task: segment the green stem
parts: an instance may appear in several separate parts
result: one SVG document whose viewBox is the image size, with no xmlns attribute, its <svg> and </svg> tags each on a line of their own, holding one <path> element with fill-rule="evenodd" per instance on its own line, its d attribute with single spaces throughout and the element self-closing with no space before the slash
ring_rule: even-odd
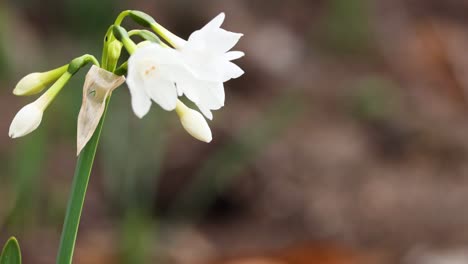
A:
<svg viewBox="0 0 468 264">
<path fill-rule="evenodd" d="M 104 114 L 94 134 L 82 151 L 78 159 L 75 172 L 70 197 L 68 202 L 66 214 L 61 237 L 59 250 L 56 263 L 59 264 L 68 264 L 72 263 L 72 259 L 82 211 L 88 184 L 93 163 L 99 140 L 103 124 L 105 114 L 109 100 L 107 100 Z"/>
<path fill-rule="evenodd" d="M 106 103 L 104 112 L 97 128 L 89 142 L 86 145 L 79 156 L 76 166 L 75 172 L 65 218 L 61 237 L 59 249 L 56 261 L 57 264 L 71 264 L 73 256 L 78 230 L 82 211 L 92 168 L 99 140 L 110 99 L 110 95 L 106 102 Z M 105 70 L 114 71 L 115 67 L 110 70 L 107 62 L 103 60 L 102 64 L 105 65 Z M 104 42 L 104 52 L 107 52 L 107 46 L 108 42 Z M 102 56 L 106 61 L 108 58 L 108 54 Z"/>
<path fill-rule="evenodd" d="M 62 74 L 62 75 L 49 89 L 38 98 L 36 102 L 41 106 L 42 110 L 45 110 L 61 90 L 64 86 L 70 79 L 73 75 L 68 72 L 66 72 Z"/>
<path fill-rule="evenodd" d="M 122 12 L 121 12 L 116 19 L 114 23 L 114 25 L 121 25 L 121 24 L 125 17 L 127 17 L 131 12 L 131 10 L 126 10 Z"/>
</svg>

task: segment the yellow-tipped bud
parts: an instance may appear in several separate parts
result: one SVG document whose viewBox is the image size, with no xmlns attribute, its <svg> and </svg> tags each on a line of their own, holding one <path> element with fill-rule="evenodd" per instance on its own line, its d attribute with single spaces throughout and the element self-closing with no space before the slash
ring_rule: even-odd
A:
<svg viewBox="0 0 468 264">
<path fill-rule="evenodd" d="M 182 125 L 187 132 L 192 136 L 197 139 L 204 142 L 208 143 L 212 141 L 212 134 L 207 122 L 203 116 L 198 112 L 190 108 L 185 105 L 178 99 L 175 111 L 179 117 Z"/>
<path fill-rule="evenodd" d="M 61 67 L 47 72 L 43 72 L 39 73 L 40 72 L 32 73 L 27 75 L 21 79 L 13 90 L 13 94 L 19 96 L 24 96 L 33 95 L 41 92 L 52 83 L 58 79 L 67 69 L 69 65 L 66 65 Z"/>
<path fill-rule="evenodd" d="M 16 138 L 24 136 L 30 133 L 36 129 L 40 125 L 42 118 L 43 114 L 43 110 L 37 102 L 33 102 L 25 106 L 17 113 L 12 122 L 9 129 L 9 136 L 12 138 Z"/>
</svg>

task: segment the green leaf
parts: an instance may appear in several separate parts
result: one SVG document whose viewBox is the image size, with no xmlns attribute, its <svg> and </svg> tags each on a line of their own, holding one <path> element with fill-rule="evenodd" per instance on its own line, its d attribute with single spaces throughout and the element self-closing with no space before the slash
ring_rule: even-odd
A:
<svg viewBox="0 0 468 264">
<path fill-rule="evenodd" d="M 15 237 L 11 237 L 7 242 L 4 247 L 0 258 L 0 264 L 21 264 L 21 255 L 20 248 L 18 242 Z"/>
</svg>

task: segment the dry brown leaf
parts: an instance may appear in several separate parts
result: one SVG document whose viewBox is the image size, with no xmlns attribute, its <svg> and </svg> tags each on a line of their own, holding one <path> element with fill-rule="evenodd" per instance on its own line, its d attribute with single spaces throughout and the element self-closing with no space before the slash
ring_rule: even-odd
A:
<svg viewBox="0 0 468 264">
<path fill-rule="evenodd" d="M 119 76 L 93 65 L 87 74 L 86 77 L 83 89 L 83 99 L 78 118 L 77 135 L 77 155 L 78 155 L 93 135 L 104 112 L 106 98 L 111 94 L 111 92 L 125 82 L 125 76 Z"/>
</svg>

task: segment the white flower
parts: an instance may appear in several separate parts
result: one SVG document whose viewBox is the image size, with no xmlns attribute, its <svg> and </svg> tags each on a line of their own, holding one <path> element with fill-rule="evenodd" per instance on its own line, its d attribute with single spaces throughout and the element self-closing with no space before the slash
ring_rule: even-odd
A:
<svg viewBox="0 0 468 264">
<path fill-rule="evenodd" d="M 202 115 L 198 112 L 185 106 L 181 101 L 177 101 L 176 111 L 180 119 L 181 123 L 184 128 L 190 135 L 199 140 L 207 143 L 211 142 L 212 138 L 212 134 L 210 129 L 206 121 Z"/>
<path fill-rule="evenodd" d="M 137 49 L 128 62 L 128 71 L 127 82 L 131 95 L 133 109 L 136 115 L 141 118 L 148 113 L 151 105 L 151 99 L 160 105 L 165 110 L 170 111 L 175 109 L 177 98 L 177 89 L 174 81 L 183 69 L 181 66 L 180 55 L 177 51 L 169 48 L 164 48 L 157 44 L 148 44 Z"/>
<path fill-rule="evenodd" d="M 25 106 L 17 113 L 12 122 L 9 129 L 9 135 L 11 138 L 15 138 L 24 136 L 30 133 L 36 129 L 40 125 L 42 118 L 43 114 L 43 110 L 40 105 L 36 101 Z"/>
<path fill-rule="evenodd" d="M 245 53 L 238 51 L 229 51 L 239 40 L 243 34 L 226 31 L 220 27 L 225 18 L 225 14 L 221 13 L 201 29 L 196 31 L 191 34 L 187 42 L 183 43 L 178 49 L 181 52 L 185 67 L 191 74 L 180 76 L 177 82 L 178 88 L 192 101 L 197 105 L 207 118 L 212 119 L 212 115 L 210 110 L 216 110 L 224 106 L 225 95 L 223 83 L 231 79 L 240 77 L 245 72 L 231 61 L 242 57 Z"/>
<path fill-rule="evenodd" d="M 177 97 L 185 94 L 187 98 L 194 102 L 207 118 L 212 119 L 211 110 L 216 110 L 224 106 L 225 95 L 223 83 L 233 78 L 237 78 L 244 73 L 238 66 L 230 61 L 242 57 L 245 53 L 237 51 L 229 51 L 239 40 L 242 34 L 230 32 L 220 28 L 226 16 L 222 13 L 201 29 L 192 33 L 188 41 L 184 41 L 177 37 L 173 42 L 178 43 L 177 50 L 155 44 L 148 44 L 138 48 L 129 60 L 127 82 L 132 98 L 132 106 L 136 115 L 141 118 L 149 111 L 151 104 L 150 98 L 164 109 L 169 111 L 175 109 Z M 169 37 L 176 38 L 173 34 L 165 33 Z"/>
<path fill-rule="evenodd" d="M 230 61 L 243 57 L 245 53 L 238 51 L 230 51 L 237 43 L 243 34 L 231 32 L 220 28 L 225 18 L 225 14 L 221 13 L 217 16 L 201 29 L 196 31 L 191 34 L 187 42 L 177 49 L 183 54 L 184 61 L 187 65 L 189 70 L 199 79 L 209 81 L 225 82 L 231 79 L 240 77 L 244 72 L 242 69 Z"/>
</svg>

